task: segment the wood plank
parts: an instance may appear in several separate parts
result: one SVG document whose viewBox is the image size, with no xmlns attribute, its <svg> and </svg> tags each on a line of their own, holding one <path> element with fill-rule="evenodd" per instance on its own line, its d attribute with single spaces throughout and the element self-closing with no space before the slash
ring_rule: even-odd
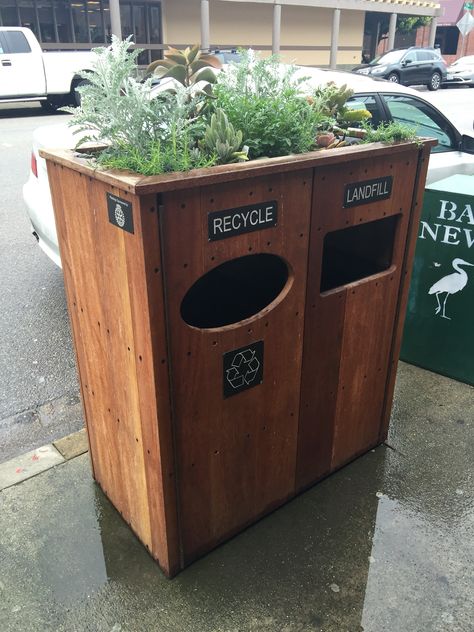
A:
<svg viewBox="0 0 474 632">
<path fill-rule="evenodd" d="M 53 177 L 58 228 L 61 232 L 62 258 L 80 374 L 93 462 L 96 479 L 128 523 L 163 566 L 166 572 L 175 572 L 177 565 L 177 550 L 171 556 L 162 529 L 156 527 L 164 524 L 163 507 L 159 504 L 162 496 L 161 465 L 159 457 L 156 404 L 152 344 L 147 306 L 150 276 L 144 270 L 142 234 L 148 239 L 159 239 L 157 216 L 145 215 L 146 230 L 142 233 L 142 219 L 137 198 L 76 172 L 51 165 L 51 169 L 61 169 L 61 180 Z M 126 199 L 132 204 L 136 234 L 127 233 L 109 223 L 106 199 L 107 190 Z M 154 219 L 155 237 L 149 222 Z M 149 265 L 155 265 L 155 260 L 149 256 Z M 165 390 L 163 400 L 169 399 Z M 163 433 L 166 426 L 163 418 Z"/>
<path fill-rule="evenodd" d="M 391 366 L 389 359 L 405 240 L 411 208 L 411 196 L 416 168 L 416 156 L 412 150 L 359 161 L 346 166 L 327 166 L 315 170 L 308 276 L 299 440 L 297 486 L 301 490 L 378 442 L 386 382 Z M 385 272 L 375 267 L 372 273 L 361 273 L 361 279 L 356 275 L 324 292 L 321 280 L 327 273 L 327 265 L 336 266 L 338 250 L 329 259 L 325 251 L 337 233 L 343 237 L 342 246 L 347 247 L 350 241 L 341 231 L 351 229 L 364 230 L 363 239 L 357 237 L 351 250 L 341 250 L 342 269 L 347 268 L 351 274 L 358 261 L 364 259 L 365 246 L 387 237 L 394 230 L 393 253 L 381 250 L 377 257 L 392 264 Z M 393 190 L 390 198 L 347 208 L 343 205 L 346 184 L 361 182 L 386 176 L 393 176 Z M 386 223 L 387 228 L 379 232 L 377 219 Z"/>
<path fill-rule="evenodd" d="M 296 483 L 297 489 L 301 491 L 330 472 L 334 437 L 334 425 L 330 422 L 335 418 L 344 327 L 346 294 L 345 290 L 330 293 L 323 298 L 319 298 L 319 290 L 316 283 L 310 287 L 308 278 L 308 288 L 305 321 L 306 321 L 303 356 L 303 367 L 301 389 L 300 418 Z M 309 276 L 313 276 L 310 267 Z"/>
<path fill-rule="evenodd" d="M 353 285 L 347 292 L 343 340 L 341 348 L 341 360 L 335 417 L 331 464 L 331 470 L 336 469 L 356 456 L 366 451 L 378 443 L 385 387 L 389 366 L 389 353 L 391 345 L 399 276 L 396 270 L 392 269 L 369 282 L 365 281 Z"/>
<path fill-rule="evenodd" d="M 130 250 L 134 249 L 127 258 L 129 283 L 134 290 L 131 297 L 133 321 L 135 354 L 139 361 L 136 365 L 138 391 L 140 403 L 141 429 L 147 485 L 147 494 L 152 528 L 150 552 L 168 576 L 174 576 L 180 567 L 180 554 L 176 499 L 176 478 L 170 404 L 170 386 L 169 381 L 162 262 L 159 229 L 159 205 L 156 195 L 141 196 L 139 211 L 136 217 L 135 229 L 138 239 L 129 243 Z M 149 315 L 144 319 L 143 314 Z"/>
<path fill-rule="evenodd" d="M 176 451 L 179 468 L 179 499 L 184 558 L 186 564 L 294 493 L 304 304 L 311 187 L 311 171 L 298 173 L 249 180 L 239 185 L 219 185 L 196 191 L 185 191 L 164 195 L 163 232 L 173 389 L 173 413 L 176 430 Z M 181 299 L 198 278 L 221 263 L 251 253 L 273 253 L 282 256 L 291 266 L 292 278 L 284 296 L 256 316 L 230 326 L 211 329 L 198 329 L 185 324 L 180 313 Z M 254 201 L 277 200 L 279 205 L 278 227 L 218 241 L 208 242 L 207 212 L 244 206 Z M 259 340 L 264 340 L 264 372 L 263 383 L 227 399 L 223 398 L 223 354 Z"/>
<path fill-rule="evenodd" d="M 429 161 L 430 148 L 425 146 L 419 150 L 412 201 L 412 205 L 409 224 L 407 231 L 407 238 L 403 257 L 402 272 L 402 281 L 400 288 L 396 313 L 392 346 L 390 353 L 390 370 L 387 381 L 385 398 L 379 435 L 379 442 L 383 442 L 387 438 L 395 386 L 397 369 L 403 334 L 403 329 L 407 307 L 410 283 L 418 233 L 418 228 L 422 212 L 424 191 Z"/>
</svg>

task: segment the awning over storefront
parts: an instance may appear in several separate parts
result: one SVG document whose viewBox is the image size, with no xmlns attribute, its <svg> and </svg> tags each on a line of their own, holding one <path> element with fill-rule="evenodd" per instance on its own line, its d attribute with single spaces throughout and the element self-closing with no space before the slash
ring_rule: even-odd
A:
<svg viewBox="0 0 474 632">
<path fill-rule="evenodd" d="M 269 4 L 279 6 L 292 6 L 322 8 L 328 8 L 341 10 L 362 11 L 372 11 L 384 13 L 388 13 L 427 16 L 438 16 L 440 9 L 440 1 L 420 0 L 218 0 L 222 2 L 237 2 L 257 4 Z"/>
<path fill-rule="evenodd" d="M 463 11 L 463 6 L 466 0 L 440 0 L 441 12 L 438 18 L 438 26 L 452 26 L 456 24 L 462 15 Z"/>
</svg>

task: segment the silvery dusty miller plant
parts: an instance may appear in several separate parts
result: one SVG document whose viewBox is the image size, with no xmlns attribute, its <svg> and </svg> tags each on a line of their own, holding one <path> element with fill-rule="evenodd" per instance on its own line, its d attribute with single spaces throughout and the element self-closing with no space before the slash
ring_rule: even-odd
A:
<svg viewBox="0 0 474 632">
<path fill-rule="evenodd" d="M 148 175 L 215 164 L 214 156 L 203 155 L 196 143 L 204 133 L 206 122 L 193 117 L 196 106 L 194 99 L 183 86 L 175 85 L 173 91 L 164 91 L 152 99 L 152 80 L 139 81 L 133 77 L 137 70 L 136 60 L 141 50 L 130 51 L 131 39 L 123 41 L 113 36 L 111 47 L 94 49 L 96 56 L 94 71 L 82 75 L 89 83 L 81 88 L 81 107 L 77 109 L 66 108 L 75 115 L 70 123 L 75 127 L 74 133 L 82 135 L 77 146 L 92 141 L 106 145 L 107 149 L 96 155 L 97 162 L 105 166 L 133 170 Z"/>
</svg>

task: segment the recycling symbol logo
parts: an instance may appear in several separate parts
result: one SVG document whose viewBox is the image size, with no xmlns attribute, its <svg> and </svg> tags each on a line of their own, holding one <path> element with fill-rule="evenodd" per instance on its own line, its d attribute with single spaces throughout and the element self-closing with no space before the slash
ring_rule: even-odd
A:
<svg viewBox="0 0 474 632">
<path fill-rule="evenodd" d="M 231 365 L 226 371 L 226 376 L 227 380 L 234 389 L 238 389 L 246 385 L 250 385 L 256 378 L 260 365 L 259 361 L 254 350 L 250 349 L 246 349 L 236 353 L 232 360 Z"/>
<path fill-rule="evenodd" d="M 125 220 L 125 215 L 122 208 L 119 204 L 116 204 L 114 213 L 116 221 L 119 227 L 123 228 L 125 224 L 126 218 Z"/>
</svg>

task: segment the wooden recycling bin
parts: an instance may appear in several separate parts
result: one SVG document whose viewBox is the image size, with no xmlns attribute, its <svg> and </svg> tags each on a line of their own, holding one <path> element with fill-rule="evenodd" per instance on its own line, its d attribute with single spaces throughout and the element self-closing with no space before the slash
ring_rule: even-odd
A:
<svg viewBox="0 0 474 632">
<path fill-rule="evenodd" d="M 414 144 L 361 146 L 153 177 L 96 170 L 74 152 L 45 151 L 55 213 L 94 476 L 99 485 L 168 576 L 295 495 L 300 490 L 386 438 L 407 286 L 430 144 L 421 146 Z"/>
</svg>

